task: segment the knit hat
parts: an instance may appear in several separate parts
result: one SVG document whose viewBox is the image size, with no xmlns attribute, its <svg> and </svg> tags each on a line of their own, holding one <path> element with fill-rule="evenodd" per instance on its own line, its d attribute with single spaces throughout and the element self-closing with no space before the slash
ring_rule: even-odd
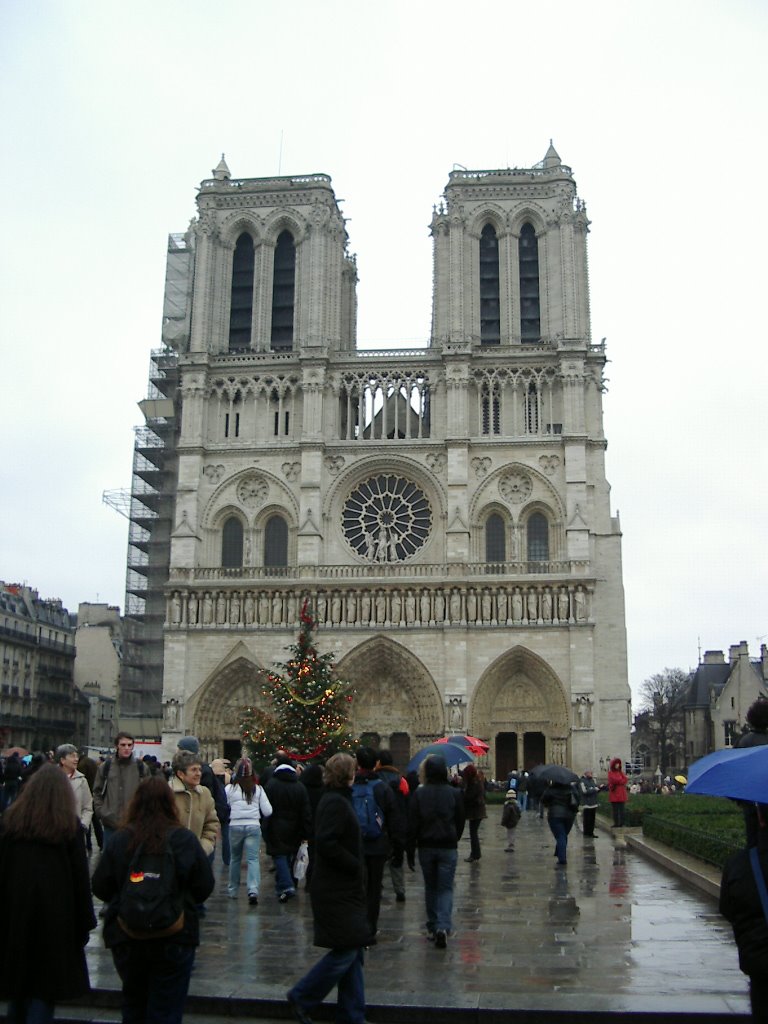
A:
<svg viewBox="0 0 768 1024">
<path fill-rule="evenodd" d="M 234 773 L 235 778 L 241 778 L 248 777 L 253 775 L 253 768 L 251 760 L 247 757 L 243 757 L 236 762 Z"/>
<path fill-rule="evenodd" d="M 194 736 L 185 736 L 180 739 L 177 744 L 177 748 L 180 750 L 185 750 L 197 755 L 199 752 L 199 740 Z"/>
<path fill-rule="evenodd" d="M 516 800 L 516 791 L 513 789 L 509 789 L 506 794 L 505 800 Z"/>
</svg>

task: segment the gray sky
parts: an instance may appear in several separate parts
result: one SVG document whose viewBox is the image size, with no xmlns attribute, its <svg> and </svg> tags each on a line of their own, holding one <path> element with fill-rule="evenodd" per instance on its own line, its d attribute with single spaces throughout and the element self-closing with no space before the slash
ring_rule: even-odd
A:
<svg viewBox="0 0 768 1024">
<path fill-rule="evenodd" d="M 593 338 L 608 338 L 607 462 L 613 505 L 621 513 L 631 686 L 665 667 L 695 665 L 698 651 L 747 640 L 754 655 L 767 639 L 765 319 L 760 310 L 766 287 L 767 208 L 759 187 L 768 163 L 765 123 L 768 7 L 762 0 L 603 2 L 413 2 L 176 0 L 0 0 L 1 191 L 0 324 L 4 453 L 0 465 L 0 579 L 30 584 L 74 610 L 82 599 L 123 605 L 127 522 L 100 502 L 104 488 L 129 487 L 136 402 L 144 397 L 150 349 L 159 347 L 166 235 L 186 228 L 195 211 L 195 189 L 224 153 L 235 177 L 327 172 L 343 205 L 360 275 L 358 335 L 365 347 L 425 343 L 430 329 L 431 247 L 427 226 L 454 162 L 476 169 L 531 165 L 543 158 L 550 139 L 574 173 L 593 225 L 589 241 Z"/>
</svg>

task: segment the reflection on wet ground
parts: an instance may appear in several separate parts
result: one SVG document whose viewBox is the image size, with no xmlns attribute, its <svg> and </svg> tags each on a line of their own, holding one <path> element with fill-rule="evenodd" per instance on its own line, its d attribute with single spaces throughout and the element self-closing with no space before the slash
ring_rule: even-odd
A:
<svg viewBox="0 0 768 1024">
<path fill-rule="evenodd" d="M 516 852 L 503 853 L 505 834 L 497 823 L 502 809 L 492 806 L 481 829 L 483 856 L 479 863 L 465 863 L 469 842 L 461 841 L 455 889 L 454 928 L 447 950 L 437 950 L 425 937 L 421 874 L 406 872 L 407 902 L 397 903 L 386 875 L 378 944 L 366 954 L 366 987 L 369 1006 L 409 1006 L 653 1012 L 748 1013 L 747 984 L 739 970 L 731 929 L 718 913 L 715 901 L 630 850 L 615 849 L 608 831 L 591 841 L 574 829 L 569 842 L 567 867 L 555 866 L 549 828 L 532 812 L 525 813 L 516 833 Z M 286 990 L 321 953 L 313 944 L 309 898 L 302 888 L 297 899 L 281 906 L 272 892 L 272 878 L 264 858 L 259 908 L 248 907 L 244 887 L 238 901 L 225 898 L 225 872 L 217 859 L 217 892 L 210 898 L 190 991 L 192 995 L 253 1000 L 281 1000 Z M 95 988 L 117 989 L 120 985 L 99 934 L 95 932 L 87 949 L 92 982 Z"/>
</svg>

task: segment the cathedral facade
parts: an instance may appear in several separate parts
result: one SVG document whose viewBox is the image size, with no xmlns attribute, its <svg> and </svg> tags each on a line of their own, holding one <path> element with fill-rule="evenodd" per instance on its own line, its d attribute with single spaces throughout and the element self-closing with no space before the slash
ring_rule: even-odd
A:
<svg viewBox="0 0 768 1024">
<path fill-rule="evenodd" d="M 334 653 L 339 674 L 356 685 L 351 724 L 371 742 L 391 747 L 400 765 L 420 746 L 448 732 L 466 731 L 490 741 L 485 767 L 493 777 L 546 760 L 595 768 L 601 756 L 628 756 L 630 715 L 619 522 L 611 513 L 605 472 L 602 404 L 605 347 L 591 340 L 587 264 L 587 215 L 569 169 L 551 146 L 543 162 L 526 169 L 453 172 L 430 224 L 434 248 L 433 318 L 429 345 L 415 350 L 365 351 L 356 346 L 356 265 L 348 250 L 344 221 L 327 175 L 234 179 L 224 160 L 200 186 L 197 215 L 184 236 L 170 236 L 163 337 L 134 459 L 129 587 L 136 626 L 133 665 L 138 682 L 126 705 L 172 749 L 179 735 L 196 733 L 207 755 L 240 753 L 240 709 L 258 699 L 260 673 L 285 658 L 306 599 L 318 623 L 317 646 Z"/>
</svg>

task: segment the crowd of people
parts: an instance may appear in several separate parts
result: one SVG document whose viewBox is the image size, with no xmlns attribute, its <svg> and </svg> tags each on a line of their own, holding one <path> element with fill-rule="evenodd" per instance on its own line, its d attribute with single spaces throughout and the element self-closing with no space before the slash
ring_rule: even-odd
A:
<svg viewBox="0 0 768 1024">
<path fill-rule="evenodd" d="M 58 1001 L 83 997 L 90 989 L 84 949 L 96 924 L 92 894 L 102 901 L 103 937 L 123 986 L 122 1017 L 124 1024 L 181 1022 L 207 899 L 214 888 L 213 862 L 217 849 L 226 868 L 226 896 L 237 900 L 244 880 L 249 909 L 260 906 L 262 841 L 270 862 L 276 902 L 292 901 L 304 877 L 311 898 L 315 944 L 328 951 L 286 994 L 290 1009 L 300 1024 L 312 1024 L 311 1013 L 336 988 L 338 1024 L 365 1024 L 364 957 L 377 940 L 380 907 L 387 868 L 396 901 L 407 900 L 405 867 L 422 873 L 426 936 L 438 950 L 446 949 L 454 929 L 453 902 L 459 843 L 467 829 L 473 871 L 482 859 L 481 826 L 488 816 L 486 779 L 474 764 L 449 771 L 445 758 L 433 753 L 405 777 L 395 768 L 391 752 L 365 747 L 306 764 L 281 750 L 259 778 L 250 759 L 204 763 L 196 736 L 183 737 L 172 760 L 165 765 L 135 756 L 133 737 L 122 732 L 115 738 L 115 753 L 98 764 L 70 744 L 25 761 L 13 754 L 4 763 L 0 828 L 0 903 L 14 923 L 14 941 L 0 953 L 0 996 L 9 1000 L 8 1020 L 16 1024 L 49 1024 Z M 515 830 L 526 811 L 548 819 L 558 869 L 567 864 L 568 837 L 581 811 L 583 836 L 594 839 L 599 789 L 607 789 L 614 828 L 622 829 L 630 787 L 622 760 L 615 758 L 601 788 L 589 769 L 580 776 L 511 771 L 497 824 L 506 830 L 505 853 L 515 852 Z M 732 868 L 721 907 L 743 932 L 754 908 L 753 871 L 745 859 Z M 744 956 L 745 971 L 760 973 L 763 951 Z M 93 841 L 101 851 L 89 883 L 88 853 Z M 749 943 L 760 923 L 748 925 Z M 752 987 L 766 999 L 758 981 Z"/>
</svg>

